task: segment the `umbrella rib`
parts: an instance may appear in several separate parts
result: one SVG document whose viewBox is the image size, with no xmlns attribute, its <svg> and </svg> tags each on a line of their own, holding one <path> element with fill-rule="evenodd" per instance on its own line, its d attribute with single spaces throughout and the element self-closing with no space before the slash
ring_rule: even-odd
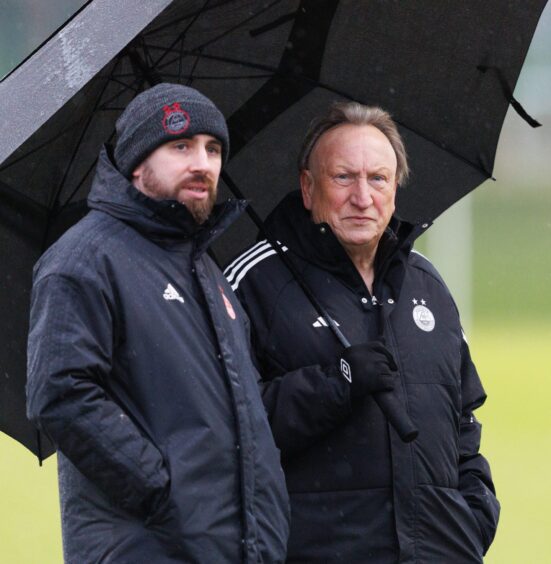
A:
<svg viewBox="0 0 551 564">
<path fill-rule="evenodd" d="M 16 197 L 23 202 L 36 213 L 37 212 L 43 212 L 46 210 L 46 206 L 38 202 L 32 198 L 23 193 L 16 190 L 8 184 L 0 180 L 0 194 L 5 193 Z"/>
<path fill-rule="evenodd" d="M 156 68 L 153 58 L 148 45 L 143 37 L 141 37 L 141 45 L 145 55 L 145 65 L 149 64 L 152 69 Z"/>
<path fill-rule="evenodd" d="M 295 19 L 297 15 L 296 11 L 281 16 L 272 22 L 263 25 L 255 29 L 249 31 L 251 37 L 255 37 L 261 35 L 270 31 L 286 23 Z"/>
<path fill-rule="evenodd" d="M 98 156 L 92 163 L 75 188 L 66 200 L 62 205 L 58 207 L 57 212 L 60 213 L 67 207 L 76 193 L 77 193 L 84 183 L 89 174 L 90 174 L 96 165 L 98 158 Z M 116 131 L 113 131 L 110 135 L 106 141 L 108 144 L 112 139 Z"/>
<path fill-rule="evenodd" d="M 137 93 L 140 91 L 132 85 L 130 83 L 130 85 L 124 82 L 118 78 L 112 75 L 109 78 L 111 81 L 124 87 L 125 88 L 119 95 L 130 89 Z M 126 75 L 129 77 L 135 77 L 135 75 Z M 107 109 L 114 109 L 112 108 L 104 108 Z"/>
<path fill-rule="evenodd" d="M 282 0 L 274 0 L 273 2 L 257 13 L 249 17 L 217 36 L 194 48 L 194 51 L 200 51 L 209 45 L 217 41 L 243 26 L 252 20 L 260 16 L 277 4 L 281 3 Z M 206 0 L 202 9 L 196 12 L 192 20 L 185 29 L 169 47 L 165 48 L 161 48 L 164 52 L 154 64 L 157 68 L 168 52 L 171 52 L 178 41 L 183 40 L 189 30 L 201 14 L 209 10 L 210 9 L 206 7 L 210 0 Z M 188 51 L 188 55 L 192 53 L 192 51 Z M 183 45 L 181 51 L 183 53 Z"/>
<path fill-rule="evenodd" d="M 178 77 L 181 81 L 180 77 L 182 76 L 183 68 L 183 62 L 184 54 L 183 56 L 184 48 L 184 37 L 182 37 L 180 44 L 180 54 L 178 62 Z"/>
<path fill-rule="evenodd" d="M 60 213 L 68 206 L 72 199 L 82 186 L 88 176 L 92 171 L 96 165 L 98 159 L 96 158 L 92 163 L 82 178 L 73 191 L 62 205 L 57 209 L 58 213 Z M 110 141 L 112 139 L 113 135 L 112 134 L 109 138 Z"/>
<path fill-rule="evenodd" d="M 50 208 L 55 208 L 58 200 L 76 156 L 81 143 L 91 123 L 96 110 L 98 110 L 100 101 L 110 82 L 110 77 L 106 78 L 105 83 L 101 92 L 97 99 L 93 109 L 89 116 L 87 121 L 76 144 L 68 164 L 65 169 L 63 177 L 57 188 L 52 202 Z"/>
<path fill-rule="evenodd" d="M 57 208 L 57 213 L 61 213 L 69 204 L 75 195 L 80 189 L 84 183 L 88 176 L 92 171 L 96 165 L 98 158 L 96 158 L 92 163 L 75 188 L 68 197 L 64 203 Z M 113 137 L 114 133 L 112 133 L 106 142 L 109 142 Z"/>
<path fill-rule="evenodd" d="M 0 166 L 0 173 L 43 148 L 44 147 L 54 142 L 80 123 L 86 119 L 83 117 L 78 120 L 74 122 L 56 135 L 48 139 L 39 145 L 35 147 L 11 161 L 6 161 L 6 165 Z"/>
<path fill-rule="evenodd" d="M 274 0 L 273 2 L 257 13 L 252 15 L 234 26 L 228 29 L 219 35 L 196 47 L 195 49 L 202 49 L 221 39 L 236 30 L 250 22 L 252 20 L 262 15 L 279 3 L 283 0 Z"/>
<path fill-rule="evenodd" d="M 176 39 L 165 51 L 155 63 L 152 64 L 156 68 L 166 55 L 179 41 L 183 42 L 187 33 L 191 27 L 195 22 L 201 14 L 205 12 L 210 0 L 205 0 L 203 6 L 194 16 L 191 21 L 184 30 L 180 33 Z M 182 50 L 183 52 L 183 45 Z"/>
<path fill-rule="evenodd" d="M 228 0 L 227 2 L 210 7 L 205 6 L 196 12 L 190 14 L 168 24 L 150 30 L 144 33 L 144 36 L 154 35 L 163 30 L 169 28 L 173 28 L 176 23 L 182 22 L 189 18 L 193 18 L 193 20 L 184 31 L 186 34 L 192 24 L 197 20 L 198 16 L 206 12 L 217 9 L 233 2 L 233 0 Z M 275 0 L 259 12 L 246 19 L 217 37 L 198 47 L 199 48 L 203 48 L 212 42 L 224 37 L 226 34 L 231 32 L 253 19 L 263 14 L 276 5 L 282 2 L 282 0 Z"/>
<path fill-rule="evenodd" d="M 229 61 L 229 60 L 225 62 L 232 62 L 251 69 L 262 71 L 268 71 L 263 74 L 253 75 L 216 76 L 207 76 L 210 78 L 223 80 L 227 79 L 256 78 L 261 78 L 272 77 L 277 72 L 271 67 L 264 67 L 258 66 L 258 68 L 254 66 L 254 63 L 248 63 L 235 60 Z M 179 76 L 172 73 L 166 73 L 162 71 L 164 68 L 172 66 L 181 57 L 178 54 L 174 59 L 170 59 L 157 67 L 163 76 L 175 77 Z M 189 51 L 183 54 L 187 55 L 199 56 L 196 52 Z M 208 55 L 201 54 L 200 56 L 208 58 Z"/>
<path fill-rule="evenodd" d="M 191 85 L 194 79 L 193 74 L 199 62 L 200 58 L 200 54 L 199 53 L 196 57 L 189 75 L 187 83 L 188 86 L 192 86 Z"/>
<path fill-rule="evenodd" d="M 138 88 L 133 85 L 137 85 L 141 79 L 134 76 L 136 75 L 130 75 L 134 77 L 134 81 L 130 84 L 121 83 L 117 81 L 124 88 L 119 91 L 108 99 L 108 100 L 96 109 L 101 110 L 110 110 L 109 105 L 112 101 L 118 98 L 127 91 L 130 90 L 134 91 L 135 93 L 139 92 L 139 88 Z"/>
<path fill-rule="evenodd" d="M 143 32 L 143 36 L 156 35 L 164 30 L 174 28 L 178 24 L 190 18 L 194 20 L 196 19 L 197 14 L 201 14 L 209 11 L 218 9 L 223 5 L 230 4 L 236 0 L 226 0 L 226 2 L 217 4 L 211 7 L 204 7 L 199 9 L 195 12 L 186 15 L 171 21 L 158 27 L 149 29 Z"/>
<path fill-rule="evenodd" d="M 135 74 L 137 77 L 138 82 L 147 81 L 151 86 L 162 82 L 161 78 L 155 66 L 147 63 L 147 58 L 150 58 L 148 48 L 146 44 L 142 41 L 142 49 L 145 55 L 145 59 L 133 48 L 129 48 L 126 52 L 132 66 L 135 70 Z"/>
<path fill-rule="evenodd" d="M 234 58 L 211 54 L 207 54 L 203 52 L 199 51 L 199 47 L 192 50 L 186 50 L 182 53 L 187 56 L 199 56 L 207 59 L 211 59 L 217 61 L 231 63 L 242 66 L 274 73 L 274 74 L 278 72 L 277 68 L 272 67 L 258 63 L 255 63 Z M 152 45 L 150 43 L 149 47 L 153 49 L 159 49 L 167 52 L 172 52 L 179 56 L 179 53 L 170 48 L 165 49 L 164 47 Z M 158 67 L 162 68 L 174 63 L 178 59 L 174 59 Z"/>
<path fill-rule="evenodd" d="M 275 75 L 271 74 L 245 75 L 224 76 L 206 75 L 194 75 L 193 78 L 200 80 L 239 80 L 262 79 L 271 78 Z M 163 73 L 163 78 L 188 78 L 192 75 L 187 75 L 185 74 L 181 75 L 170 73 Z"/>
</svg>

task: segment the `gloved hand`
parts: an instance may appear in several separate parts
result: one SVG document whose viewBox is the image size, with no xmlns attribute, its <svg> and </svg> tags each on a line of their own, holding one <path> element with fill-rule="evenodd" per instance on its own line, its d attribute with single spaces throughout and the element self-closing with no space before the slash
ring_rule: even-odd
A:
<svg viewBox="0 0 551 564">
<path fill-rule="evenodd" d="M 352 400 L 356 400 L 368 394 L 381 391 L 388 391 L 393 389 L 396 381 L 398 368 L 390 351 L 385 347 L 381 341 L 372 341 L 367 343 L 352 346 L 345 349 L 342 354 L 339 365 L 342 376 L 350 382 L 350 391 Z"/>
</svg>

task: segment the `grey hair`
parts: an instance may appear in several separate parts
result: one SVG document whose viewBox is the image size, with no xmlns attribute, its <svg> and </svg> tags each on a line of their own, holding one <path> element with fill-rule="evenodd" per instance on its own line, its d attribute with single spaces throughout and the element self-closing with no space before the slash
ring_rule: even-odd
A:
<svg viewBox="0 0 551 564">
<path fill-rule="evenodd" d="M 347 124 L 358 125 L 371 125 L 380 130 L 388 139 L 396 155 L 397 161 L 396 180 L 401 185 L 406 182 L 409 175 L 409 168 L 405 146 L 397 127 L 390 114 L 380 107 L 363 105 L 357 102 L 350 101 L 348 102 L 335 102 L 331 105 L 327 114 L 319 116 L 312 121 L 308 129 L 298 156 L 298 167 L 301 171 L 309 168 L 309 158 L 318 140 L 325 132 L 334 127 Z"/>
</svg>

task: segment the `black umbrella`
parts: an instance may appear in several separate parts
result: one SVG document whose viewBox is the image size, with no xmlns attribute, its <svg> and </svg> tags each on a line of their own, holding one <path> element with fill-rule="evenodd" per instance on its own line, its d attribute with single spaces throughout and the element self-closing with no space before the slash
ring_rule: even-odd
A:
<svg viewBox="0 0 551 564">
<path fill-rule="evenodd" d="M 379 104 L 391 112 L 399 124 L 409 150 L 413 172 L 411 184 L 399 191 L 398 214 L 409 221 L 431 220 L 491 175 L 497 141 L 509 103 L 515 103 L 512 93 L 545 0 L 430 1 L 402 2 L 386 0 L 151 0 L 138 6 L 134 0 L 92 0 L 60 31 L 0 83 L 0 231 L 2 271 L 0 277 L 1 399 L 0 428 L 37 453 L 36 433 L 24 417 L 25 346 L 32 264 L 49 244 L 83 212 L 100 144 L 112 141 L 116 117 L 136 93 L 161 80 L 191 84 L 213 99 L 229 120 L 232 150 L 226 178 L 251 199 L 261 218 L 265 216 L 285 192 L 296 188 L 295 158 L 302 134 L 311 118 L 335 99 L 354 99 L 367 104 Z M 256 228 L 246 217 L 215 248 L 216 255 L 222 263 L 255 237 Z M 43 445 L 42 456 L 51 453 L 51 445 Z"/>
</svg>

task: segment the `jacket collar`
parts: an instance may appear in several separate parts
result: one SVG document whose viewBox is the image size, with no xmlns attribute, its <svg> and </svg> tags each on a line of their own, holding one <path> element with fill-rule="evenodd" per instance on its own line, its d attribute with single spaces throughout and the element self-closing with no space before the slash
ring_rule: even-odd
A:
<svg viewBox="0 0 551 564">
<path fill-rule="evenodd" d="M 135 188 L 132 183 L 121 174 L 114 165 L 106 147 L 100 151 L 96 172 L 88 199 L 88 204 L 91 209 L 100 210 L 130 225 L 145 236 L 165 247 L 180 243 L 187 240 L 193 240 L 196 252 L 203 253 L 224 230 L 242 214 L 248 202 L 241 200 L 230 200 L 214 206 L 213 211 L 205 223 L 198 225 L 186 206 L 174 200 L 154 200 L 148 197 Z"/>
<path fill-rule="evenodd" d="M 265 224 L 268 234 L 286 246 L 303 260 L 330 272 L 351 288 L 362 293 L 366 291 L 364 282 L 344 248 L 340 243 L 328 224 L 324 223 L 317 224 L 312 221 L 309 212 L 304 208 L 300 191 L 295 191 L 288 194 L 267 218 Z M 375 274 L 374 295 L 381 296 L 383 282 L 391 287 L 391 292 L 397 299 L 403 280 L 407 258 L 415 240 L 424 230 L 421 226 L 412 225 L 393 217 L 381 239 L 377 251 L 375 266 Z"/>
</svg>

